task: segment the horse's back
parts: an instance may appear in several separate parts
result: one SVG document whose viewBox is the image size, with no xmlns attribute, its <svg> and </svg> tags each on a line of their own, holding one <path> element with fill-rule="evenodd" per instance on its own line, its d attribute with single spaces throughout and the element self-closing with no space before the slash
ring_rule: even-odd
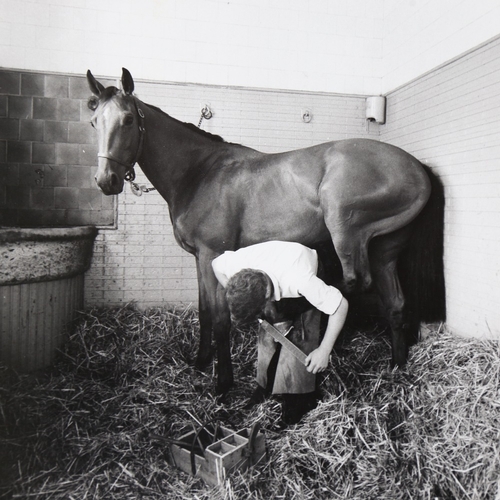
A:
<svg viewBox="0 0 500 500">
<path fill-rule="evenodd" d="M 385 233 L 404 225 L 419 212 L 428 198 L 427 187 L 428 179 L 419 162 L 409 154 L 391 145 L 367 139 L 354 139 L 325 143 L 303 149 L 281 153 L 267 154 L 236 145 L 228 145 L 207 174 L 187 206 L 188 210 L 176 220 L 179 227 L 189 218 L 190 231 L 215 248 L 226 249 L 274 239 L 297 241 L 307 245 L 329 238 L 332 226 L 349 224 L 353 230 L 370 230 L 370 236 Z"/>
</svg>

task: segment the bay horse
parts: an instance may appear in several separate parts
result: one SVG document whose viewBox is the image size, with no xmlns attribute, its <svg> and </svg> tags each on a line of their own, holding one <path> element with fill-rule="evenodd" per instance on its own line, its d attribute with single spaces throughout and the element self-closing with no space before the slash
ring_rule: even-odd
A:
<svg viewBox="0 0 500 500">
<path fill-rule="evenodd" d="M 416 337 L 420 321 L 444 320 L 443 235 L 444 194 L 437 177 L 414 157 L 395 146 L 369 139 L 351 139 L 330 142 L 298 150 L 275 154 L 266 154 L 242 145 L 225 142 L 222 138 L 199 129 L 194 125 L 181 122 L 156 107 L 140 101 L 134 94 L 134 82 L 130 72 L 123 67 L 120 89 L 112 86 L 105 88 L 88 70 L 87 80 L 94 97 L 92 124 L 98 133 L 98 169 L 94 180 L 105 195 L 122 193 L 125 180 L 134 179 L 134 166 L 137 162 L 146 176 L 168 204 L 175 237 L 181 247 L 195 256 L 199 288 L 200 343 L 195 366 L 201 370 L 212 361 L 212 332 L 215 338 L 218 362 L 216 391 L 220 394 L 226 393 L 234 382 L 230 353 L 230 317 L 223 290 L 214 277 L 211 261 L 223 252 L 270 240 L 294 241 L 309 246 L 325 241 L 331 241 L 342 267 L 343 280 L 337 285 L 346 296 L 355 290 L 374 288 L 380 296 L 391 331 L 393 365 L 403 365 L 407 359 L 409 347 Z M 403 290 L 399 277 L 406 267 L 409 286 Z"/>
</svg>

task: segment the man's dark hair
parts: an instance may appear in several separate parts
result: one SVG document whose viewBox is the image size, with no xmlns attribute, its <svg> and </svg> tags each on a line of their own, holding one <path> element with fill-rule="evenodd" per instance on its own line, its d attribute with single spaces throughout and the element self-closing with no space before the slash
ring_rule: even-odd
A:
<svg viewBox="0 0 500 500">
<path fill-rule="evenodd" d="M 239 325 L 247 325 L 255 321 L 262 312 L 267 302 L 266 295 L 268 282 L 265 274 L 261 271 L 253 269 L 243 269 L 230 278 L 226 286 L 226 297 L 231 314 L 232 320 Z"/>
</svg>

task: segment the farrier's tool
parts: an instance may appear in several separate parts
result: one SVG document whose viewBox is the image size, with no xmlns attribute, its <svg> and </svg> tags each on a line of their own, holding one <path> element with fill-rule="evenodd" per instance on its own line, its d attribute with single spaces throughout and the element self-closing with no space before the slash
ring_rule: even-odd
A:
<svg viewBox="0 0 500 500">
<path fill-rule="evenodd" d="M 267 333 L 270 335 L 286 349 L 303 364 L 306 365 L 305 361 L 307 356 L 304 352 L 289 340 L 275 327 L 271 324 L 265 320 L 259 319 L 259 322 Z"/>
</svg>

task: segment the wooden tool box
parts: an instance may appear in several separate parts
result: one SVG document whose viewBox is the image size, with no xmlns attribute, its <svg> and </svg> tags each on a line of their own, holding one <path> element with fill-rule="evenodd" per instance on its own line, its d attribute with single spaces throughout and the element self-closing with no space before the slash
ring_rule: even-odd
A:
<svg viewBox="0 0 500 500">
<path fill-rule="evenodd" d="M 171 456 L 174 465 L 185 472 L 202 478 L 207 484 L 215 486 L 222 483 L 229 474 L 235 470 L 243 471 L 260 462 L 266 455 L 265 435 L 260 431 L 260 427 L 258 424 L 249 429 L 243 429 L 236 432 L 223 427 L 212 429 L 205 428 L 185 434 L 171 444 Z"/>
</svg>

